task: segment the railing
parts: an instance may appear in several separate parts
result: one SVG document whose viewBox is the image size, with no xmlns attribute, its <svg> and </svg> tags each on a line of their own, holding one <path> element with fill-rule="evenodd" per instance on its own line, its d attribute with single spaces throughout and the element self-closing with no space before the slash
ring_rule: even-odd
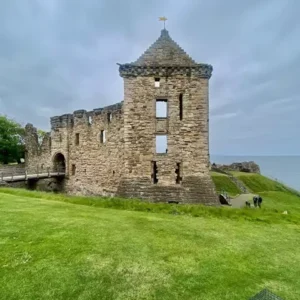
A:
<svg viewBox="0 0 300 300">
<path fill-rule="evenodd" d="M 59 167 L 54 167 L 42 168 L 36 167 L 38 168 L 32 168 L 16 169 L 10 173 L 8 169 L 7 171 L 0 172 L 0 181 L 12 181 L 23 180 L 34 179 L 50 177 L 59 176 L 64 176 L 65 174 L 65 168 Z"/>
</svg>

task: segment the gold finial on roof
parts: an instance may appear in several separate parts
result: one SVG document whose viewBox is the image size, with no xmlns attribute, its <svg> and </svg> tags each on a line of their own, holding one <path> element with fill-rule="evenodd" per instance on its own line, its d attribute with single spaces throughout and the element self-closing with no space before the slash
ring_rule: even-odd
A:
<svg viewBox="0 0 300 300">
<path fill-rule="evenodd" d="M 165 28 L 165 21 L 168 19 L 165 17 L 159 17 L 159 21 L 163 21 L 164 23 L 164 30 Z"/>
</svg>

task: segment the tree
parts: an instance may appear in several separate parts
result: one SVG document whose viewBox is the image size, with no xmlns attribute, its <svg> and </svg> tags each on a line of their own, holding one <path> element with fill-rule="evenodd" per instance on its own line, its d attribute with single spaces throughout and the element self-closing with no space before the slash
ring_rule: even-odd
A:
<svg viewBox="0 0 300 300">
<path fill-rule="evenodd" d="M 20 159 L 24 157 L 24 152 L 25 148 L 24 143 L 24 128 L 18 123 L 13 120 L 9 119 L 5 116 L 0 116 L 0 163 L 7 164 L 11 162 L 20 162 Z"/>
<path fill-rule="evenodd" d="M 46 134 L 46 132 L 40 129 L 38 129 L 37 132 L 38 137 L 38 141 L 39 145 L 41 145 Z"/>
</svg>

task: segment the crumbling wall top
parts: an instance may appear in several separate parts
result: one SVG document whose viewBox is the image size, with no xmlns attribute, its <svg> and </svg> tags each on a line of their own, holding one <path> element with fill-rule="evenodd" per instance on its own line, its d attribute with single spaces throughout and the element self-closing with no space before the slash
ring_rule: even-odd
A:
<svg viewBox="0 0 300 300">
<path fill-rule="evenodd" d="M 110 112 L 114 113 L 113 112 L 121 110 L 123 106 L 123 100 L 122 102 L 107 106 L 106 107 L 93 109 L 92 111 L 89 111 L 82 109 L 74 111 L 73 114 L 63 114 L 65 115 L 51 117 L 50 121 L 51 123 L 51 129 L 54 130 L 58 128 L 65 128 L 70 126 L 71 127 L 73 126 L 76 119 L 85 118 L 88 120 L 89 117 L 93 117 L 94 115 L 98 115 L 102 113 Z"/>
</svg>

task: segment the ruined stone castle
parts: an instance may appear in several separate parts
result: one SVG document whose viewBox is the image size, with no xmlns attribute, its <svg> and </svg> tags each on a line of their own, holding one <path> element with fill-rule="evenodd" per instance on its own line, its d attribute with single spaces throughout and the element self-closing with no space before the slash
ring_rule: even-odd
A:
<svg viewBox="0 0 300 300">
<path fill-rule="evenodd" d="M 127 198 L 136 198 L 154 201 L 177 201 L 181 203 L 202 203 L 213 205 L 218 203 L 214 185 L 209 174 L 209 82 L 212 72 L 212 65 L 197 63 L 185 53 L 169 35 L 168 31 L 163 29 L 159 38 L 133 63 L 119 64 L 119 72 L 124 81 L 124 101 L 114 105 L 89 111 L 77 110 L 73 114 L 51 117 L 51 132 L 45 136 L 40 146 L 38 142 L 37 131 L 31 124 L 26 124 L 26 165 L 29 170 L 43 169 L 57 167 L 63 168 L 66 174 L 64 184 L 66 192 L 73 194 L 121 196 Z"/>
</svg>

